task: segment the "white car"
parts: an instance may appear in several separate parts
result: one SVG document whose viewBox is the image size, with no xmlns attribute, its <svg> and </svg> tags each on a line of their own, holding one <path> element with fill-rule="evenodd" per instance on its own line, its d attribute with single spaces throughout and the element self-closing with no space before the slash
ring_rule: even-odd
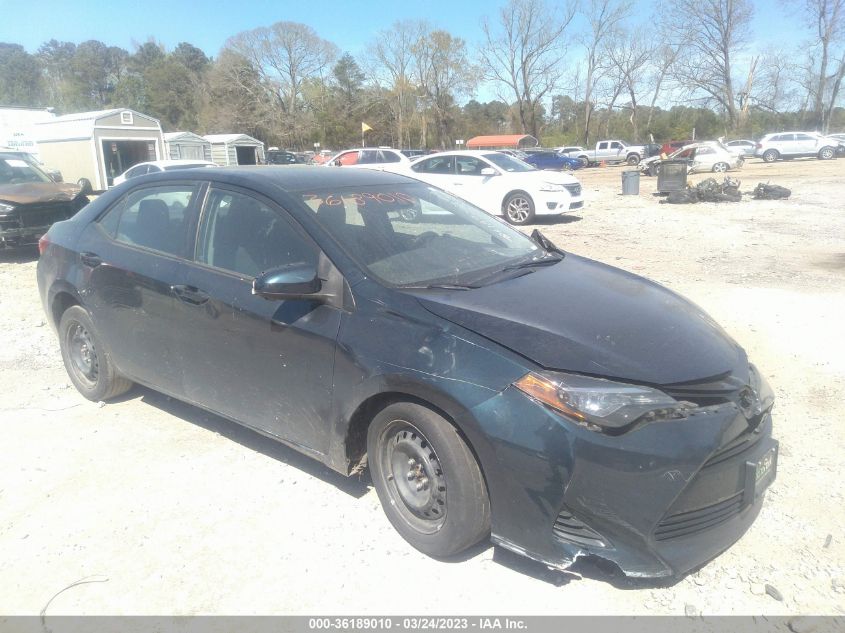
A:
<svg viewBox="0 0 845 633">
<path fill-rule="evenodd" d="M 841 141 L 813 132 L 782 132 L 764 136 L 757 145 L 755 155 L 762 158 L 766 162 L 772 162 L 785 157 L 790 158 L 815 156 L 822 160 L 829 160 L 835 157 Z"/>
<path fill-rule="evenodd" d="M 128 169 L 120 175 L 113 178 L 113 186 L 116 186 L 129 179 L 151 173 L 181 169 L 213 167 L 218 167 L 215 163 L 209 161 L 185 159 L 175 160 L 162 160 L 146 162 L 137 164 Z"/>
<path fill-rule="evenodd" d="M 558 215 L 583 206 L 582 186 L 577 179 L 565 173 L 538 170 L 524 162 L 497 151 L 453 151 L 433 154 L 416 161 L 410 166 L 410 176 L 450 192 L 470 202 L 492 214 L 502 216 L 511 224 L 522 225 L 532 222 L 537 215 Z"/>
<path fill-rule="evenodd" d="M 669 155 L 666 160 L 680 160 L 685 159 L 689 161 L 688 173 L 705 172 L 723 173 L 732 169 L 738 169 L 742 167 L 744 160 L 741 154 L 736 150 L 729 150 L 718 142 L 703 142 L 686 145 Z M 640 164 L 640 170 L 644 173 L 650 175 L 656 175 L 660 163 L 663 159 L 659 155 L 643 160 Z"/>
<path fill-rule="evenodd" d="M 412 161 L 400 151 L 389 148 L 358 148 L 341 151 L 323 163 L 323 167 L 350 167 L 374 169 L 395 172 L 405 172 Z"/>
</svg>

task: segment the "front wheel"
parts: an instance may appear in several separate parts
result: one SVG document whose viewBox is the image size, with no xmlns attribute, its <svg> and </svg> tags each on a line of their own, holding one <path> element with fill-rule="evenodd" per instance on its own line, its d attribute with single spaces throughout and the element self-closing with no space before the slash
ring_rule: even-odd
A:
<svg viewBox="0 0 845 633">
<path fill-rule="evenodd" d="M 633 155 L 628 156 L 626 161 L 629 166 L 633 166 L 637 165 L 640 161 L 640 157 L 635 154 L 631 154 Z"/>
<path fill-rule="evenodd" d="M 367 449 L 373 483 L 387 517 L 402 537 L 417 549 L 429 555 L 441 557 L 454 555 L 478 543 L 490 533 L 490 505 L 485 484 L 478 464 L 466 443 L 453 425 L 432 410 L 415 403 L 400 402 L 388 406 L 375 417 L 368 430 Z"/>
<path fill-rule="evenodd" d="M 819 159 L 824 160 L 830 160 L 834 158 L 835 152 L 832 147 L 825 147 L 820 150 L 818 155 Z"/>
<path fill-rule="evenodd" d="M 90 180 L 86 178 L 81 178 L 77 180 L 77 184 L 81 189 L 80 193 L 83 195 L 88 195 L 93 192 L 93 188 Z"/>
<path fill-rule="evenodd" d="M 62 357 L 67 372 L 76 389 L 86 398 L 93 401 L 103 401 L 121 395 L 131 388 L 132 382 L 119 375 L 97 336 L 89 313 L 79 305 L 69 307 L 61 317 L 58 330 Z"/>
<path fill-rule="evenodd" d="M 726 162 L 717 162 L 712 166 L 712 171 L 716 173 L 723 173 L 729 170 L 729 166 Z"/>
<path fill-rule="evenodd" d="M 530 196 L 521 192 L 517 192 L 511 194 L 507 197 L 503 206 L 505 219 L 510 223 L 516 225 L 524 225 L 529 223 L 534 219 L 535 213 L 534 204 Z"/>
</svg>

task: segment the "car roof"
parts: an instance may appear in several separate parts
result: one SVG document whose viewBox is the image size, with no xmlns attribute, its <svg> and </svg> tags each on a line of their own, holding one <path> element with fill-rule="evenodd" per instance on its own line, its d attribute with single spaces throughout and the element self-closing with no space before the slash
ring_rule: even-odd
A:
<svg viewBox="0 0 845 633">
<path fill-rule="evenodd" d="M 199 169 L 195 170 L 181 170 L 147 175 L 144 179 L 145 184 L 162 181 L 183 181 L 189 178 L 200 180 L 214 180 L 247 187 L 266 192 L 275 189 L 281 189 L 287 192 L 299 192 L 330 187 L 348 187 L 377 185 L 394 185 L 419 182 L 413 179 L 389 172 L 373 169 L 328 169 L 318 166 L 295 165 L 277 166 L 264 165 L 258 166 L 223 167 L 213 170 Z"/>
</svg>

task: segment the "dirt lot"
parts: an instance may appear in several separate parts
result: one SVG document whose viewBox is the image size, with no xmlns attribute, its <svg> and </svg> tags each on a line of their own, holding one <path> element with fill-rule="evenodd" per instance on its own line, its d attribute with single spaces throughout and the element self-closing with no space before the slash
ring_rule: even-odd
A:
<svg viewBox="0 0 845 633">
<path fill-rule="evenodd" d="M 46 324 L 36 292 L 34 252 L 0 252 L 0 371 L 4 380 L 0 401 L 0 614 L 37 614 L 56 592 L 81 579 L 89 580 L 58 595 L 49 606 L 49 614 L 346 613 L 389 614 L 729 614 L 845 614 L 845 518 L 843 492 L 845 393 L 845 162 L 805 160 L 767 165 L 752 160 L 739 175 L 746 190 L 767 179 L 794 189 L 790 201 L 684 206 L 657 204 L 653 179 L 643 178 L 640 197 L 621 196 L 620 167 L 579 171 L 589 201 L 582 213 L 540 228 L 565 249 L 643 274 L 681 292 L 705 308 L 748 352 L 777 391 L 775 432 L 781 443 L 779 475 L 754 526 L 735 546 L 694 575 L 667 586 L 632 584 L 590 564 L 582 564 L 575 574 L 557 572 L 490 546 L 478 547 L 462 560 L 439 563 L 412 550 L 390 527 L 367 481 L 347 480 L 287 448 L 199 410 L 137 387 L 121 401 L 103 406 L 85 401 L 71 388 L 62 367 L 55 335 Z"/>
</svg>

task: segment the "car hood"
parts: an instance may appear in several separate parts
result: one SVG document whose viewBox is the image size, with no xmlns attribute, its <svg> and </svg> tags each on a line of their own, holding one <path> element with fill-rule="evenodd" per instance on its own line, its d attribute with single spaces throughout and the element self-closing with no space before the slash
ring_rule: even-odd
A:
<svg viewBox="0 0 845 633">
<path fill-rule="evenodd" d="M 71 201 L 79 195 L 81 188 L 75 184 L 49 182 L 51 183 L 25 183 L 0 186 L 0 200 L 18 204 L 28 204 Z"/>
<path fill-rule="evenodd" d="M 568 254 L 561 262 L 523 276 L 468 291 L 419 292 L 415 295 L 427 310 L 510 349 L 547 369 L 574 372 L 658 385 L 693 382 L 732 373 L 743 377 L 747 372 L 748 362 L 745 352 L 699 307 L 660 285 L 630 273 L 587 259 Z"/>
</svg>

